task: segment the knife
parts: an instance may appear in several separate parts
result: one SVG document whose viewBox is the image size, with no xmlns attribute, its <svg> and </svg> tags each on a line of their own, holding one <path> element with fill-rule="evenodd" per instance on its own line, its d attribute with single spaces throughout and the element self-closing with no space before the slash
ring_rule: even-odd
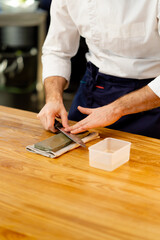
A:
<svg viewBox="0 0 160 240">
<path fill-rule="evenodd" d="M 80 139 L 82 138 L 79 138 L 79 137 L 75 135 L 70 133 L 71 132 L 66 132 L 64 129 L 64 128 L 61 123 L 57 120 L 55 118 L 55 122 L 54 127 L 57 129 L 73 141 L 80 145 L 80 146 L 85 147 L 86 147 L 85 143 Z"/>
</svg>

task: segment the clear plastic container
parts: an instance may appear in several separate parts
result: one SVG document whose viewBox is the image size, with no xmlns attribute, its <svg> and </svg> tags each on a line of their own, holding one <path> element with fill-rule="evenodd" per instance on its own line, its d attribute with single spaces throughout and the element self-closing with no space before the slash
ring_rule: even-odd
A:
<svg viewBox="0 0 160 240">
<path fill-rule="evenodd" d="M 109 171 L 112 171 L 128 161 L 129 161 L 130 155 L 130 151 L 131 143 L 129 142 L 113 138 L 107 138 L 89 147 L 89 162 L 90 166 L 101 169 Z"/>
</svg>

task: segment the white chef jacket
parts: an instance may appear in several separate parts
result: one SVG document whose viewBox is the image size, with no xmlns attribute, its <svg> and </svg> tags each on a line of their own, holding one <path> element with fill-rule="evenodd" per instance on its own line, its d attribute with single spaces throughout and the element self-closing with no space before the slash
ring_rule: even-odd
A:
<svg viewBox="0 0 160 240">
<path fill-rule="evenodd" d="M 50 76 L 61 76 L 69 81 L 71 72 L 71 65 L 70 61 L 71 57 L 75 55 L 78 49 L 80 36 L 84 37 L 90 51 L 86 54 L 87 61 L 91 62 L 99 68 L 99 72 L 120 77 L 129 78 L 140 79 L 154 78 L 154 80 L 149 83 L 149 87 L 154 91 L 156 95 L 160 97 L 160 20 L 160 0 L 53 0 L 51 6 L 51 24 L 45 41 L 43 47 L 43 54 L 42 58 L 43 66 L 43 79 L 44 79 Z"/>
</svg>

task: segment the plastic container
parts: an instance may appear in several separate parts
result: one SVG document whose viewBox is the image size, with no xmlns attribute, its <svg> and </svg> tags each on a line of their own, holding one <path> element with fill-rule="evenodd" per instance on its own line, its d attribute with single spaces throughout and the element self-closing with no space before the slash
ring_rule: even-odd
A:
<svg viewBox="0 0 160 240">
<path fill-rule="evenodd" d="M 101 169 L 109 171 L 112 171 L 119 167 L 123 164 L 129 161 L 130 155 L 130 151 L 131 143 L 126 141 L 121 140 L 112 138 L 107 138 L 89 147 L 89 162 L 90 166 Z"/>
</svg>

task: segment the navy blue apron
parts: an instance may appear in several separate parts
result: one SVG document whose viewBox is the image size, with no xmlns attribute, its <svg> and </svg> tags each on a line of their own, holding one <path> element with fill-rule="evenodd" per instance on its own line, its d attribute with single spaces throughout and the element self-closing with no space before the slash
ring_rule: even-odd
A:
<svg viewBox="0 0 160 240">
<path fill-rule="evenodd" d="M 78 111 L 77 107 L 80 106 L 90 108 L 95 108 L 103 106 L 108 104 L 114 101 L 120 97 L 128 93 L 141 88 L 148 84 L 152 79 L 148 79 L 140 80 L 124 78 L 117 77 L 104 74 L 99 72 L 97 67 L 90 62 L 87 64 L 87 68 L 84 76 L 80 83 L 79 88 L 72 103 L 68 118 L 71 120 L 77 121 L 81 120 L 87 116 Z M 160 139 L 160 107 L 151 110 L 125 116 L 124 116 L 115 123 L 107 127 L 109 128 L 132 133 L 156 138 Z"/>
</svg>

